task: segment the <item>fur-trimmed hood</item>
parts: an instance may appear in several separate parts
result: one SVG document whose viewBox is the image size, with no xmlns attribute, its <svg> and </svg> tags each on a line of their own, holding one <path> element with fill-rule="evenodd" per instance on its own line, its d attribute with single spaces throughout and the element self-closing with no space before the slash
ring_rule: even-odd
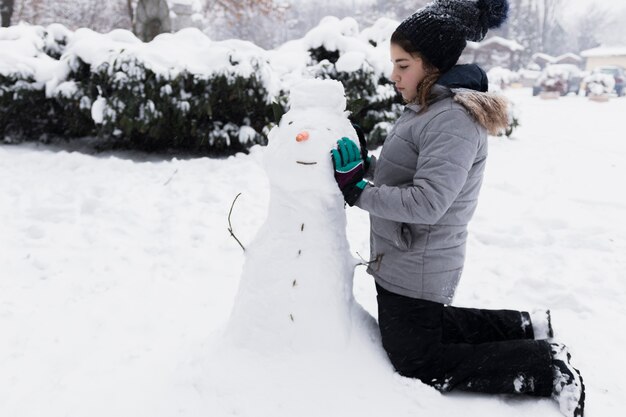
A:
<svg viewBox="0 0 626 417">
<path fill-rule="evenodd" d="M 467 88 L 451 88 L 439 84 L 435 84 L 432 89 L 430 98 L 428 102 L 428 108 L 438 102 L 450 98 L 457 103 L 464 107 L 477 123 L 483 126 L 490 135 L 497 135 L 505 131 L 509 124 L 508 107 L 508 100 L 500 94 L 478 91 Z M 425 111 L 423 107 L 416 103 L 410 103 L 406 106 L 419 114 Z"/>
<path fill-rule="evenodd" d="M 497 135 L 508 127 L 508 102 L 506 98 L 498 94 L 488 93 L 489 84 L 487 75 L 481 67 L 475 64 L 464 64 L 455 66 L 440 76 L 433 90 L 434 100 L 451 96 L 471 114 L 477 122 L 483 126 L 492 135 Z"/>
<path fill-rule="evenodd" d="M 481 125 L 492 135 L 496 135 L 501 133 L 507 128 L 509 123 L 508 108 L 508 102 L 506 98 L 499 94 L 485 92 L 481 92 L 468 89 L 460 88 L 451 90 L 454 95 L 453 99 L 464 107 L 474 118 Z"/>
</svg>

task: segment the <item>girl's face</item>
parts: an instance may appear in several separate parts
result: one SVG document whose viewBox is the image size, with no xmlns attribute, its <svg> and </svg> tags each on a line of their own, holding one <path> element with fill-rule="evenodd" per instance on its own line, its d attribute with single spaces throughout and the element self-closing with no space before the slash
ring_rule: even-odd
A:
<svg viewBox="0 0 626 417">
<path fill-rule="evenodd" d="M 407 102 L 412 102 L 417 96 L 417 87 L 427 75 L 421 58 L 414 56 L 407 52 L 398 45 L 391 43 L 390 50 L 391 60 L 393 64 L 393 70 L 391 75 L 391 79 L 395 84 L 396 89 L 400 92 L 403 98 Z"/>
</svg>

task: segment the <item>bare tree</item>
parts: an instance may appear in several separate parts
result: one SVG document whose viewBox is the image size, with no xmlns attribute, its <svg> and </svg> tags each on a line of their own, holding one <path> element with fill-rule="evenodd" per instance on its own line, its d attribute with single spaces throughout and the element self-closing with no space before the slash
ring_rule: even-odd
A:
<svg viewBox="0 0 626 417">
<path fill-rule="evenodd" d="M 609 11 L 600 7 L 596 4 L 590 4 L 580 15 L 576 20 L 573 29 L 575 30 L 578 47 L 580 51 L 593 48 L 598 46 L 601 44 L 600 39 L 601 36 L 600 29 L 612 27 L 613 19 Z"/>
<path fill-rule="evenodd" d="M 557 26 L 557 21 L 558 11 L 561 10 L 562 0 L 539 0 L 542 11 L 542 21 L 540 29 L 541 35 L 541 47 L 544 51 L 548 49 L 549 39 Z"/>
<path fill-rule="evenodd" d="M 127 0 L 127 7 L 129 18 L 132 24 L 134 21 L 134 8 L 135 6 L 133 0 Z"/>
<path fill-rule="evenodd" d="M 506 22 L 501 28 L 489 31 L 488 36 L 500 36 L 516 41 L 526 48 L 521 52 L 520 61 L 523 63 L 527 62 L 534 53 L 541 50 L 541 33 L 539 29 L 542 23 L 541 12 L 538 6 L 538 1 L 544 0 L 509 0 L 509 16 Z"/>
<path fill-rule="evenodd" d="M 286 12 L 289 8 L 289 3 L 284 1 L 268 0 L 205 0 L 204 11 L 208 21 L 212 22 L 212 26 L 204 30 L 217 38 L 237 38 L 251 41 L 263 47 L 271 47 L 280 36 L 285 33 L 286 26 L 284 22 Z"/>
<path fill-rule="evenodd" d="M 7 27 L 11 25 L 11 19 L 13 12 L 14 4 L 14 0 L 0 0 L 0 5 L 1 27 Z"/>
<path fill-rule="evenodd" d="M 508 39 L 513 39 L 520 32 L 518 28 L 518 19 L 522 11 L 525 10 L 525 6 L 526 0 L 509 0 L 509 17 L 499 29 L 491 31 L 492 34 L 497 33 L 498 35 Z"/>
<path fill-rule="evenodd" d="M 102 32 L 106 32 L 116 28 L 130 29 L 131 21 L 127 13 L 127 0 L 112 0 L 108 1 L 96 0 L 81 0 L 77 1 L 67 0 L 15 0 L 14 20 L 23 21 L 33 24 L 45 25 L 53 23 L 60 23 L 71 29 L 75 29 L 79 27 L 87 27 Z"/>
<path fill-rule="evenodd" d="M 228 37 L 234 37 L 251 41 L 265 48 L 274 48 L 289 40 L 300 38 L 319 23 L 321 19 L 327 16 L 334 16 L 339 18 L 352 17 L 358 22 L 361 28 L 367 27 L 384 15 L 378 11 L 379 5 L 375 2 L 369 2 L 341 0 L 274 0 L 277 7 L 267 14 L 255 13 L 253 8 L 244 13 L 240 12 L 238 20 L 237 15 L 226 16 L 223 9 L 208 10 L 209 20 L 214 23 L 206 30 L 212 38 L 221 39 Z"/>
<path fill-rule="evenodd" d="M 600 43 L 608 45 L 623 45 L 626 39 L 626 25 L 623 24 L 626 20 L 626 8 L 619 11 L 615 11 L 608 15 L 606 24 L 602 27 L 602 30 L 598 31 L 597 38 Z"/>
<path fill-rule="evenodd" d="M 14 17 L 19 21 L 25 21 L 29 23 L 35 24 L 39 24 L 44 17 L 48 14 L 47 12 L 48 8 L 46 4 L 45 0 L 17 0 L 15 6 Z"/>
<path fill-rule="evenodd" d="M 266 15 L 277 9 L 278 5 L 272 0 L 206 0 L 204 10 L 213 12 L 217 10 L 223 11 L 226 15 L 235 20 L 241 19 L 247 16 L 251 12 Z"/>
</svg>

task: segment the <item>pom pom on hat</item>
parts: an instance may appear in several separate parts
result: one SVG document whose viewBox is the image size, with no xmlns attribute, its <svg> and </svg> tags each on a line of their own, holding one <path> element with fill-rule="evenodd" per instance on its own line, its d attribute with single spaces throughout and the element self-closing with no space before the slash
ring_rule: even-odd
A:
<svg viewBox="0 0 626 417">
<path fill-rule="evenodd" d="M 478 0 L 476 3 L 476 7 L 479 12 L 477 25 L 467 25 L 467 40 L 478 42 L 482 40 L 487 33 L 488 29 L 497 28 L 501 26 L 506 20 L 508 16 L 509 5 L 507 0 Z"/>
<path fill-rule="evenodd" d="M 506 20 L 508 16 L 509 5 L 507 0 L 478 0 L 476 4 L 477 8 L 481 11 L 481 14 L 485 14 L 487 18 L 488 24 L 488 28 L 492 29 L 500 27 Z"/>
</svg>

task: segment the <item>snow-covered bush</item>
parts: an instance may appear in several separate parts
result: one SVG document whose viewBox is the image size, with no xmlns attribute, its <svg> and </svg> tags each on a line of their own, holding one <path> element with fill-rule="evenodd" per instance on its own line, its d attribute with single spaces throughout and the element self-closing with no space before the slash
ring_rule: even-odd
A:
<svg viewBox="0 0 626 417">
<path fill-rule="evenodd" d="M 37 138 L 47 132 L 59 130 L 60 120 L 53 103 L 46 98 L 45 91 L 45 84 L 52 76 L 57 66 L 57 61 L 45 53 L 60 48 L 51 32 L 42 27 L 21 24 L 14 26 L 0 29 L 0 139 L 11 141 L 26 136 Z"/>
<path fill-rule="evenodd" d="M 80 82 L 76 104 L 82 112 L 91 105 L 90 112 L 100 136 L 113 139 L 116 143 L 149 151 L 174 149 L 205 153 L 242 151 L 257 143 L 266 141 L 261 131 L 272 121 L 270 104 L 273 96 L 274 79 L 263 50 L 247 42 L 239 41 L 213 42 L 197 29 L 188 29 L 172 34 L 161 35 L 149 43 L 142 43 L 129 32 L 120 30 L 104 35 L 80 28 L 76 33 L 63 58 L 67 68 L 67 78 Z M 83 71 L 86 65 L 90 71 Z"/>
<path fill-rule="evenodd" d="M 395 92 L 393 85 L 384 77 L 374 71 L 372 67 L 358 55 L 348 52 L 340 57 L 335 63 L 324 60 L 310 68 L 316 78 L 339 80 L 344 85 L 346 96 L 348 100 L 348 108 L 351 113 L 350 120 L 362 127 L 366 135 L 369 147 L 374 148 L 381 145 L 389 132 L 392 124 L 399 116 L 402 110 L 401 100 Z"/>
<path fill-rule="evenodd" d="M 503 84 L 505 85 L 518 79 L 518 74 L 503 68 L 497 67 L 488 72 L 489 88 L 489 92 L 498 94 L 502 94 Z M 509 137 L 513 134 L 514 130 L 520 125 L 519 120 L 519 112 L 516 103 L 512 100 L 508 98 L 508 126 L 505 131 L 498 135 L 499 136 L 505 135 Z"/>
<path fill-rule="evenodd" d="M 343 83 L 350 106 L 352 121 L 360 125 L 366 133 L 369 147 L 375 147 L 380 146 L 388 134 L 394 122 L 402 112 L 402 102 L 401 95 L 397 94 L 389 78 L 391 70 L 388 47 L 388 43 L 393 31 L 398 23 L 385 17 L 375 22 L 373 26 L 364 30 L 360 34 L 355 31 L 351 33 L 353 42 L 358 42 L 362 49 L 360 52 L 354 52 L 354 48 L 350 50 L 339 50 L 340 55 L 333 68 L 327 65 L 322 72 L 326 77 L 337 79 Z M 325 49 L 333 46 L 326 44 Z"/>
<path fill-rule="evenodd" d="M 489 84 L 499 87 L 500 89 L 504 89 L 508 87 L 512 84 L 520 80 L 520 74 L 518 73 L 502 67 L 494 67 L 488 71 L 487 76 L 488 76 Z"/>
<path fill-rule="evenodd" d="M 565 95 L 571 92 L 578 94 L 582 80 L 583 74 L 578 67 L 572 64 L 553 64 L 545 68 L 537 79 L 535 85 L 534 93 L 539 93 L 540 91 L 553 92 L 557 92 L 561 95 Z"/>
<path fill-rule="evenodd" d="M 92 116 L 98 125 L 100 135 L 131 142 L 133 147 L 148 150 L 157 150 L 169 148 L 208 152 L 234 152 L 244 150 L 256 143 L 264 143 L 264 138 L 260 133 L 271 120 L 265 90 L 260 80 L 253 76 L 247 78 L 230 74 L 198 75 L 185 70 L 172 74 L 157 74 L 136 57 L 122 53 L 113 63 L 106 62 L 92 69 L 92 84 L 97 84 L 97 96 L 93 97 Z"/>
<path fill-rule="evenodd" d="M 352 18 L 339 19 L 335 17 L 326 17 L 302 38 L 288 42 L 272 52 L 272 65 L 278 72 L 282 80 L 282 96 L 286 95 L 290 85 L 303 77 L 313 77 L 338 80 L 343 84 L 348 101 L 351 121 L 360 125 L 365 132 L 370 147 L 379 146 L 383 142 L 395 120 L 401 112 L 401 97 L 397 94 L 388 78 L 390 71 L 388 40 L 398 23 L 385 19 L 380 19 L 371 27 L 359 33 L 358 23 Z"/>
<path fill-rule="evenodd" d="M 517 104 L 513 101 L 509 99 L 508 114 L 508 125 L 504 133 L 504 136 L 511 137 L 516 128 L 520 127 L 520 115 Z"/>
<path fill-rule="evenodd" d="M 544 91 L 553 92 L 561 92 L 566 89 L 567 79 L 568 76 L 566 71 L 556 66 L 552 66 L 547 68 L 537 81 L 543 88 Z"/>
<path fill-rule="evenodd" d="M 4 74 L 0 70 L 0 137 L 7 141 L 12 141 L 25 135 L 34 136 L 39 136 L 47 130 L 46 123 L 50 109 L 42 85 L 29 76 L 19 76 L 15 74 Z"/>
<path fill-rule="evenodd" d="M 518 71 L 519 80 L 523 87 L 533 87 L 536 83 L 537 79 L 541 76 L 541 70 L 537 64 L 530 64 L 527 68 L 523 68 Z"/>
<path fill-rule="evenodd" d="M 65 50 L 65 48 L 72 38 L 73 32 L 68 29 L 64 26 L 60 24 L 51 24 L 45 28 L 44 35 L 44 44 L 43 51 L 49 56 L 56 59 L 59 59 Z"/>
<path fill-rule="evenodd" d="M 248 42 L 237 40 L 214 42 L 197 29 L 189 28 L 173 34 L 161 34 L 149 43 L 142 42 L 129 31 L 119 29 L 103 34 L 84 28 L 71 32 L 59 24 L 46 27 L 23 25 L 0 30 L 0 135 L 36 140 L 45 133 L 71 138 L 97 135 L 112 144 L 151 151 L 173 149 L 201 153 L 231 153 L 244 150 L 257 143 L 264 144 L 270 127 L 285 109 L 290 88 L 304 78 L 328 78 L 340 81 L 344 85 L 352 120 L 364 129 L 370 148 L 381 145 L 403 109 L 401 96 L 397 94 L 389 77 L 392 70 L 387 43 L 398 22 L 383 18 L 361 32 L 356 21 L 351 18 L 326 17 L 302 38 L 288 42 L 275 50 L 266 51 Z M 501 86 L 514 80 L 514 74 L 503 71 L 489 74 Z"/>
<path fill-rule="evenodd" d="M 598 96 L 613 93 L 615 86 L 615 78 L 611 74 L 607 74 L 599 72 L 597 72 L 589 75 L 584 79 L 587 95 L 594 96 Z"/>
<path fill-rule="evenodd" d="M 271 102 L 278 91 L 277 79 L 269 65 L 267 52 L 250 43 L 237 40 L 214 42 L 196 29 L 187 29 L 174 34 L 163 34 L 150 43 L 142 43 L 130 31 L 116 30 L 104 35 L 84 28 L 72 33 L 58 24 L 46 28 L 24 25 L 0 30 L 0 134 L 33 139 L 47 133 L 69 137 L 78 137 L 96 134 L 116 145 L 147 150 L 174 149 L 205 153 L 231 153 L 244 150 L 257 143 L 265 143 L 264 129 L 272 122 Z"/>
</svg>

